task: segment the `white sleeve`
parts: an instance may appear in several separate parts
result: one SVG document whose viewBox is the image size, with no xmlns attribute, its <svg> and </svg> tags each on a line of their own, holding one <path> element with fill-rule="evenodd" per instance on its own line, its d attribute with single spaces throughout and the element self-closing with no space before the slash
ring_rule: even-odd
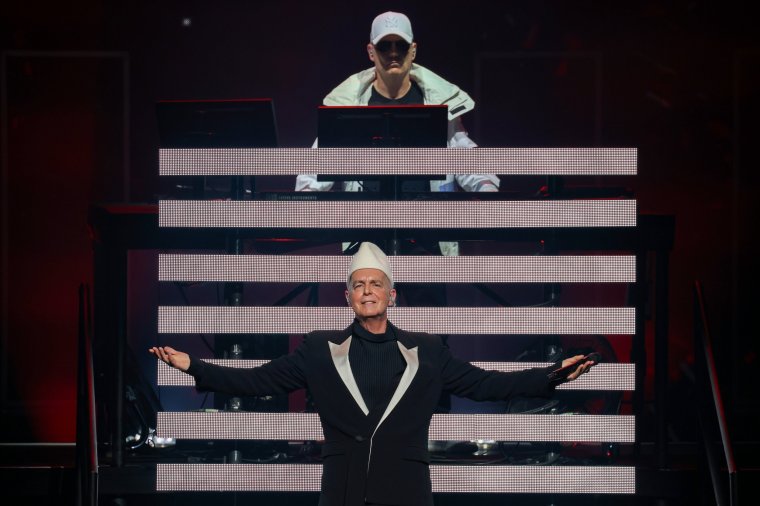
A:
<svg viewBox="0 0 760 506">
<path fill-rule="evenodd" d="M 332 189 L 334 183 L 330 181 L 317 181 L 317 174 L 301 174 L 296 177 L 295 191 L 328 191 Z M 313 142 L 312 148 L 318 148 L 318 138 Z"/>
<path fill-rule="evenodd" d="M 328 191 L 332 189 L 334 183 L 330 181 L 317 181 L 317 174 L 302 174 L 297 176 L 295 188 L 296 191 Z"/>
<path fill-rule="evenodd" d="M 460 187 L 466 191 L 471 192 L 476 192 L 480 191 L 487 192 L 493 192 L 498 191 L 500 180 L 495 174 L 467 174 L 465 175 L 455 175 L 456 180 Z M 476 148 L 477 144 L 469 138 L 459 117 L 449 122 L 449 131 L 448 148 Z"/>
</svg>

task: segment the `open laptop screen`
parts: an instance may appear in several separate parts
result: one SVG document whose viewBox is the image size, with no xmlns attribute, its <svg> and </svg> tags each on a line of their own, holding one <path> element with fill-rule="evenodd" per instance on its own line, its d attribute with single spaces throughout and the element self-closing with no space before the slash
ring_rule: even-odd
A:
<svg viewBox="0 0 760 506">
<path fill-rule="evenodd" d="M 318 134 L 320 147 L 447 147 L 448 117 L 447 106 L 437 105 L 414 105 L 410 106 L 321 106 L 318 111 Z"/>
</svg>

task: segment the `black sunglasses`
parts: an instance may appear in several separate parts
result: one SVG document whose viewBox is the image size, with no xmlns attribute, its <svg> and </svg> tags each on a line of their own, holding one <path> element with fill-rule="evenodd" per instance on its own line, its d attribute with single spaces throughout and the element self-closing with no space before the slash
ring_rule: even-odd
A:
<svg viewBox="0 0 760 506">
<path fill-rule="evenodd" d="M 391 51 L 394 44 L 396 49 L 400 54 L 404 54 L 408 52 L 411 44 L 403 40 L 397 40 L 393 41 L 383 40 L 374 45 L 376 50 L 382 53 L 386 53 Z"/>
</svg>

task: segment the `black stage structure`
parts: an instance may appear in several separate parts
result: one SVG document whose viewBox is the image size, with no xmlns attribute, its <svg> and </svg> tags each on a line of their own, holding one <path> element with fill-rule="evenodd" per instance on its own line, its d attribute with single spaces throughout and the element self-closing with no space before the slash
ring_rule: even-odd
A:
<svg viewBox="0 0 760 506">
<path fill-rule="evenodd" d="M 92 209 L 91 221 L 97 234 L 96 316 L 95 335 L 120 336 L 116 343 L 96 340 L 96 355 L 115 349 L 126 354 L 124 302 L 127 251 L 138 249 L 178 250 L 158 256 L 160 282 L 272 283 L 265 272 L 296 272 L 305 265 L 320 267 L 310 279 L 279 279 L 294 286 L 294 292 L 310 290 L 309 304 L 317 305 L 317 283 L 339 283 L 345 257 L 293 254 L 309 245 L 372 239 L 380 244 L 409 239 L 455 239 L 461 241 L 493 241 L 506 251 L 515 243 L 542 244 L 542 254 L 533 256 L 532 280 L 518 280 L 510 269 L 524 255 L 507 255 L 489 259 L 505 267 L 490 279 L 471 279 L 493 293 L 493 283 L 540 283 L 550 302 L 537 310 L 569 310 L 570 320 L 587 319 L 590 313 L 572 313 L 580 308 L 561 308 L 553 298 L 568 279 L 554 279 L 534 261 L 601 260 L 575 271 L 582 278 L 600 280 L 598 269 L 613 258 L 627 258 L 633 278 L 615 277 L 601 281 L 627 284 L 632 318 L 630 329 L 606 328 L 606 333 L 630 334 L 633 419 L 644 410 L 643 385 L 647 362 L 643 341 L 645 320 L 653 319 L 658 343 L 666 339 L 668 254 L 672 246 L 674 222 L 670 216 L 637 215 L 630 193 L 613 185 L 596 189 L 572 185 L 573 176 L 627 165 L 616 176 L 635 174 L 636 150 L 572 149 L 494 149 L 474 160 L 457 159 L 458 167 L 481 167 L 488 154 L 502 178 L 542 174 L 554 190 L 537 196 L 457 194 L 405 195 L 406 199 L 369 201 L 383 216 L 401 220 L 412 213 L 417 226 L 359 227 L 353 222 L 339 223 L 358 203 L 352 194 L 314 194 L 301 201 L 291 194 L 275 195 L 228 201 L 180 200 L 160 202 L 158 206 L 99 206 Z M 314 502 L 320 431 L 309 413 L 227 412 L 156 413 L 157 437 L 177 437 L 177 447 L 209 440 L 218 446 L 209 464 L 187 464 L 181 452 L 155 450 L 152 457 L 126 449 L 123 425 L 104 426 L 101 441 L 109 449 L 110 463 L 101 469 L 101 493 L 107 497 L 153 494 L 159 489 L 182 497 L 200 481 L 216 492 Z M 497 492 L 509 492 L 531 502 L 547 496 L 571 503 L 590 493 L 598 501 L 622 501 L 656 497 L 681 497 L 688 476 L 667 469 L 669 451 L 663 434 L 668 407 L 660 396 L 655 401 L 658 430 L 635 429 L 649 439 L 597 435 L 591 453 L 578 458 L 570 472 L 584 469 L 604 473 L 625 467 L 630 484 L 624 489 L 604 488 L 615 480 L 598 479 L 601 488 L 578 490 L 573 480 L 544 481 L 543 493 L 525 496 L 526 490 L 492 487 L 511 472 L 544 472 L 553 466 L 482 466 L 489 447 L 459 430 L 448 430 L 449 436 L 474 445 L 464 455 L 471 465 L 451 472 L 496 472 L 489 485 L 460 484 L 456 490 L 446 490 L 447 477 L 435 484 L 439 504 L 455 504 L 465 493 L 486 503 L 499 500 Z M 229 176 L 254 178 L 293 172 L 292 166 L 323 169 L 341 159 L 352 175 L 368 174 L 393 163 L 396 156 L 428 161 L 415 166 L 445 173 L 447 150 L 331 150 L 245 149 L 241 150 L 161 150 L 161 169 L 164 176 Z M 330 319 L 346 318 L 338 308 L 276 307 L 159 307 L 159 332 L 173 334 L 222 333 L 244 339 L 249 324 L 269 329 L 299 319 L 313 328 Z M 466 418 L 526 429 L 536 420 L 549 417 L 564 422 L 558 411 L 463 416 L 442 413 L 433 423 L 433 432 L 469 426 Z M 496 316 L 479 330 L 492 334 L 533 333 L 537 339 L 552 341 L 552 332 L 588 333 L 581 328 L 532 331 L 526 328 L 504 328 L 504 318 L 514 309 L 494 292 Z M 102 390 L 110 400 L 107 412 L 124 413 L 124 370 L 114 367 L 101 372 Z M 247 244 L 267 244 L 272 238 L 287 239 L 289 255 L 260 255 L 228 250 L 230 234 Z M 438 218 L 450 208 L 465 205 L 482 210 L 478 223 L 444 227 Z M 477 260 L 477 257 L 399 257 L 392 260 L 411 274 L 426 262 Z M 161 366 L 157 371 L 159 388 L 188 385 L 184 376 Z M 551 428 L 548 433 L 528 436 L 538 450 L 537 464 L 553 449 Z M 654 358 L 657 390 L 664 392 L 665 347 L 657 343 Z M 400 307 L 396 319 L 440 318 L 442 313 Z M 291 443 L 265 447 L 275 457 L 263 464 L 257 444 L 277 438 Z M 473 272 L 467 266 L 454 266 L 444 283 Z M 229 444 L 235 430 L 243 426 L 251 441 Z M 244 367 L 262 362 L 252 357 L 220 362 Z M 616 379 L 600 377 L 623 369 L 602 371 L 591 390 Z M 450 472 L 445 452 L 431 467 Z M 298 226 L 298 220 L 319 214 L 321 223 Z M 467 333 L 439 322 L 437 333 Z M 212 478 L 218 473 L 237 475 L 236 484 Z M 490 363 L 485 367 L 520 367 L 519 362 Z M 518 213 L 522 205 L 530 208 L 534 214 Z M 307 330 L 293 327 L 286 332 L 296 334 Z M 602 210 L 588 214 L 589 204 Z M 510 451 L 507 440 L 500 451 Z"/>
</svg>

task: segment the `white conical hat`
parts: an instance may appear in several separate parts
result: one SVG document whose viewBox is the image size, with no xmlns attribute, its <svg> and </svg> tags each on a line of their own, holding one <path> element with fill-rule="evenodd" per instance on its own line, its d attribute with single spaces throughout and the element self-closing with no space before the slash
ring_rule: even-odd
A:
<svg viewBox="0 0 760 506">
<path fill-rule="evenodd" d="M 385 273 L 392 284 L 393 278 L 388 258 L 382 250 L 376 245 L 370 242 L 362 242 L 357 252 L 353 255 L 348 275 L 348 281 L 355 270 L 367 268 L 377 269 Z"/>
</svg>

